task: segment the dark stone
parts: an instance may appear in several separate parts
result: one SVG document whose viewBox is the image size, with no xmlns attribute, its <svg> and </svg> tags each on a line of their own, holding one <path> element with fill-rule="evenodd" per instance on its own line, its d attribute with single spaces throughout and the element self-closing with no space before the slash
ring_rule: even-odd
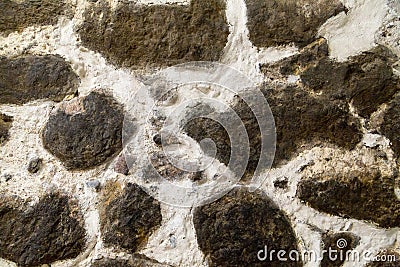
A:
<svg viewBox="0 0 400 267">
<path fill-rule="evenodd" d="M 9 138 L 9 130 L 11 127 L 13 119 L 12 117 L 4 114 L 0 113 L 0 145 L 7 141 Z"/>
<path fill-rule="evenodd" d="M 85 169 L 97 166 L 103 163 L 122 150 L 122 131 L 124 115 L 123 107 L 110 96 L 103 93 L 93 92 L 87 96 L 66 102 L 50 116 L 49 120 L 45 126 L 42 135 L 44 147 L 55 156 L 62 161 L 65 167 L 70 170 L 74 170 Z"/>
<path fill-rule="evenodd" d="M 91 265 L 91 267 L 168 267 L 169 265 L 162 264 L 158 262 L 143 255 L 140 255 L 136 254 L 130 259 L 109 259 L 107 258 L 99 260 L 94 261 Z"/>
<path fill-rule="evenodd" d="M 154 230 L 160 226 L 162 219 L 160 203 L 150 196 L 136 184 L 127 184 L 122 193 L 117 183 L 108 183 L 103 190 L 103 204 L 100 217 L 102 235 L 104 242 L 107 246 L 117 246 L 121 248 L 126 249 L 133 253 L 137 251 L 146 244 L 148 238 Z"/>
<path fill-rule="evenodd" d="M 400 265 L 400 255 L 398 251 L 391 249 L 387 249 L 383 250 L 374 257 L 379 257 L 379 261 L 373 261 L 367 264 L 366 267 L 399 267 Z"/>
<path fill-rule="evenodd" d="M 66 5 L 64 1 L 60 0 L 26 0 L 19 3 L 12 0 L 2 0 L 0 3 L 0 31 L 7 35 L 14 31 L 20 31 L 29 26 L 52 24 L 50 25 L 56 24 L 60 15 L 66 14 Z"/>
<path fill-rule="evenodd" d="M 85 231 L 83 225 L 83 219 L 79 212 L 77 203 L 73 202 L 66 196 L 56 193 L 52 193 L 41 198 L 39 202 L 32 207 L 26 205 L 22 205 L 21 201 L 1 196 L 0 215 L 0 257 L 15 262 L 20 266 L 35 266 L 60 260 L 75 258 L 84 250 L 85 244 Z"/>
<path fill-rule="evenodd" d="M 392 64 L 398 60 L 396 56 L 390 52 L 387 47 L 379 46 L 369 51 L 365 52 L 360 55 L 349 58 L 347 62 L 337 62 L 326 57 L 318 60 L 313 65 L 308 67 L 300 74 L 302 82 L 308 87 L 317 92 L 321 91 L 328 95 L 331 99 L 346 99 L 352 102 L 358 114 L 364 117 L 368 117 L 379 108 L 380 105 L 391 100 L 395 93 L 400 91 L 400 79 L 393 73 Z"/>
<path fill-rule="evenodd" d="M 118 158 L 116 162 L 115 161 L 114 170 L 116 172 L 124 175 L 128 175 L 129 173 L 129 168 L 127 164 L 126 159 L 124 154 L 121 154 Z"/>
<path fill-rule="evenodd" d="M 318 142 L 327 142 L 348 149 L 352 149 L 362 140 L 362 134 L 359 121 L 349 113 L 348 106 L 341 101 L 330 101 L 323 96 L 313 96 L 302 87 L 293 85 L 287 86 L 270 86 L 267 83 L 263 89 L 275 119 L 277 137 L 276 150 L 274 162 L 275 166 L 292 158 L 300 148 L 306 148 L 305 144 L 310 144 Z"/>
<path fill-rule="evenodd" d="M 30 161 L 28 165 L 28 168 L 27 168 L 30 173 L 36 173 L 40 170 L 42 163 L 42 159 L 40 158 L 34 158 L 31 160 Z"/>
<path fill-rule="evenodd" d="M 249 30 L 250 40 L 255 46 L 260 47 L 278 46 L 293 43 L 299 46 L 304 46 L 312 42 L 316 37 L 318 29 L 325 21 L 341 12 L 346 10 L 341 1 L 337 0 L 332 1 L 326 0 L 319 1 L 307 0 L 296 1 L 294 0 L 246 0 L 248 21 L 247 24 Z"/>
<path fill-rule="evenodd" d="M 392 147 L 397 158 L 400 156 L 400 101 L 400 97 L 396 97 L 393 101 L 390 102 L 388 108 L 385 113 L 383 122 L 380 127 L 380 132 L 388 138 L 391 142 Z"/>
<path fill-rule="evenodd" d="M 283 262 L 274 257 L 272 261 L 260 261 L 257 256 L 258 252 L 267 246 L 268 251 L 281 249 L 287 251 L 294 250 L 298 250 L 296 236 L 287 217 L 272 200 L 258 191 L 250 194 L 245 188 L 236 188 L 222 198 L 212 203 L 196 208 L 194 215 L 194 222 L 198 243 L 200 248 L 209 260 L 209 266 L 302 266 L 300 259 L 298 262 L 291 261 Z"/>
<path fill-rule="evenodd" d="M 359 243 L 360 238 L 349 232 L 345 232 L 335 233 L 327 232 L 322 235 L 322 241 L 324 245 L 322 249 L 326 251 L 323 256 L 323 258 L 321 262 L 321 266 L 328 267 L 337 267 L 342 266 L 346 259 L 346 252 L 353 250 Z M 329 256 L 329 251 L 331 251 L 331 256 Z"/>
<path fill-rule="evenodd" d="M 173 4 L 163 5 L 144 5 L 133 2 L 120 3 L 114 11 L 107 2 L 101 1 L 90 5 L 84 14 L 85 21 L 78 31 L 83 44 L 90 49 L 100 52 L 112 63 L 121 66 L 137 68 L 164 66 L 168 66 L 191 61 L 217 61 L 220 57 L 225 46 L 229 32 L 225 14 L 225 2 L 221 0 L 192 0 L 189 6 Z"/>
<path fill-rule="evenodd" d="M 28 55 L 11 59 L 11 58 L 0 57 L 0 104 L 15 104 L 20 105 L 34 100 L 43 99 L 47 99 L 55 101 L 62 101 L 66 96 L 76 94 L 80 81 L 79 77 L 75 74 L 70 66 L 61 56 L 55 55 L 36 56 L 32 55 Z"/>
<path fill-rule="evenodd" d="M 380 172 L 376 170 L 362 172 L 356 171 L 345 174 L 341 173 L 325 174 L 302 180 L 298 185 L 297 194 L 298 197 L 312 207 L 322 212 L 325 212 L 337 216 L 350 217 L 356 219 L 370 221 L 377 224 L 381 227 L 387 228 L 400 226 L 400 201 L 397 197 L 394 190 L 395 177 L 383 177 Z"/>
<path fill-rule="evenodd" d="M 282 178 L 277 178 L 274 182 L 274 187 L 277 188 L 283 189 L 287 189 L 288 185 L 289 182 L 287 177 L 280 177 Z"/>
</svg>

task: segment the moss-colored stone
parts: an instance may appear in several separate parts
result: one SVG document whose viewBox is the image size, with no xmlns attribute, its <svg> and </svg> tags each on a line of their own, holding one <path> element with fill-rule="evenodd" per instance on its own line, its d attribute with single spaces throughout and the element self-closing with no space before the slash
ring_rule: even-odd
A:
<svg viewBox="0 0 400 267">
<path fill-rule="evenodd" d="M 103 199 L 100 216 L 101 230 L 104 243 L 108 246 L 116 246 L 128 250 L 133 253 L 137 252 L 146 243 L 149 236 L 155 229 L 161 225 L 162 216 L 161 214 L 160 203 L 150 196 L 136 184 L 127 184 L 122 193 L 117 184 L 111 182 L 111 185 L 106 185 L 103 191 Z"/>
<path fill-rule="evenodd" d="M 315 39 L 319 27 L 329 18 L 336 15 L 341 12 L 346 10 L 341 1 L 337 0 L 332 1 L 326 0 L 319 1 L 307 0 L 246 0 L 248 21 L 247 25 L 249 29 L 250 39 L 253 44 L 258 47 L 265 47 L 283 45 L 293 43 L 300 46 L 304 46 L 311 42 Z"/>
<path fill-rule="evenodd" d="M 42 132 L 43 145 L 48 151 L 61 160 L 65 167 L 70 170 L 86 169 L 100 165 L 119 152 L 122 148 L 122 131 L 124 115 L 122 106 L 110 96 L 103 93 L 93 92 L 85 97 L 71 100 L 62 104 L 50 117 Z"/>
<path fill-rule="evenodd" d="M 1 196 L 0 205 L 0 257 L 15 262 L 21 266 L 36 266 L 60 260 L 68 259 L 77 257 L 83 250 L 85 246 L 85 231 L 83 225 L 83 218 L 77 210 L 78 206 L 75 202 L 70 200 L 67 196 L 56 193 L 52 193 L 41 198 L 39 202 L 32 207 L 23 204 L 22 201 Z"/>
<path fill-rule="evenodd" d="M 0 57 L 0 104 L 16 104 L 20 105 L 34 100 L 45 99 L 56 101 L 62 101 L 66 96 L 76 94 L 80 81 L 79 77 L 74 73 L 71 67 L 61 56 L 55 55 L 46 55 L 42 56 L 28 55 L 12 58 Z"/>
<path fill-rule="evenodd" d="M 19 31 L 29 26 L 53 24 L 57 23 L 58 19 L 58 16 L 66 14 L 66 5 L 64 1 L 60 0 L 27 0 L 23 1 L 3 0 L 0 3 L 0 33 L 8 34 L 14 31 Z"/>
<path fill-rule="evenodd" d="M 321 262 L 321 266 L 328 267 L 337 267 L 342 266 L 346 259 L 346 252 L 352 250 L 359 244 L 360 238 L 349 232 L 341 232 L 337 233 L 327 232 L 322 235 L 322 241 L 324 245 L 322 249 L 326 251 Z M 328 252 L 331 251 L 331 254 Z"/>
<path fill-rule="evenodd" d="M 127 66 L 135 68 L 164 66 L 168 66 L 191 61 L 217 61 L 220 57 L 227 41 L 227 37 L 229 33 L 225 15 L 225 2 L 221 0 L 192 0 L 189 6 L 173 4 L 163 5 L 144 5 L 133 2 L 124 2 L 119 4 L 114 11 L 106 1 L 99 1 L 91 4 L 85 12 L 83 24 L 78 31 L 81 37 L 82 43 L 90 49 L 100 52 L 112 63 L 121 66 Z"/>
<path fill-rule="evenodd" d="M 2 113 L 0 113 L 0 145 L 7 141 L 9 138 L 9 130 L 11 127 L 13 119 L 11 116 L 6 115 Z"/>
<path fill-rule="evenodd" d="M 199 247 L 208 258 L 210 266 L 302 266 L 301 260 L 297 262 L 289 261 L 285 262 L 279 261 L 275 258 L 271 261 L 260 261 L 257 256 L 258 252 L 268 246 L 268 251 L 281 249 L 286 251 L 297 250 L 297 242 L 295 234 L 286 215 L 265 195 L 258 191 L 250 193 L 244 188 L 237 188 L 232 191 L 220 199 L 212 203 L 196 208 L 194 215 L 194 223 Z"/>
<path fill-rule="evenodd" d="M 400 201 L 397 197 L 394 190 L 395 177 L 390 177 L 382 176 L 380 172 L 375 170 L 365 172 L 355 171 L 347 173 L 337 173 L 317 175 L 303 180 L 298 184 L 297 195 L 298 197 L 312 207 L 322 212 L 325 212 L 333 215 L 353 218 L 372 222 L 386 228 L 400 226 Z"/>
</svg>

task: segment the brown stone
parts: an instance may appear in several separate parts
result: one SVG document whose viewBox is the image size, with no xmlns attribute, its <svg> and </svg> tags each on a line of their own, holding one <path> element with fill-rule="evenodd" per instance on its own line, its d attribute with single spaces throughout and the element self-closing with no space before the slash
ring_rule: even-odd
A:
<svg viewBox="0 0 400 267">
<path fill-rule="evenodd" d="M 247 24 L 249 31 L 251 43 L 258 47 L 264 47 L 284 45 L 293 43 L 299 46 L 304 46 L 312 42 L 316 37 L 318 29 L 325 21 L 341 12 L 346 10 L 341 1 L 337 0 L 332 1 L 326 0 L 319 1 L 307 0 L 271 0 L 267 1 L 263 0 L 246 0 L 248 21 Z"/>
<path fill-rule="evenodd" d="M 227 41 L 227 37 L 229 33 L 225 15 L 225 2 L 221 0 L 192 0 L 189 6 L 173 4 L 161 5 L 145 5 L 132 2 L 124 2 L 120 4 L 113 11 L 107 2 L 99 1 L 90 5 L 84 14 L 84 22 L 78 31 L 83 44 L 90 49 L 100 52 L 111 62 L 116 65 L 136 68 L 164 66 L 168 66 L 191 61 L 217 61 L 220 57 Z"/>
<path fill-rule="evenodd" d="M 395 177 L 382 176 L 379 170 L 365 171 L 367 172 L 354 171 L 347 173 L 333 173 L 317 175 L 304 179 L 298 184 L 297 195 L 298 197 L 312 207 L 322 212 L 325 212 L 336 216 L 349 217 L 360 220 L 365 220 L 375 223 L 381 227 L 387 228 L 400 226 L 400 201 L 397 197 L 394 190 Z"/>
<path fill-rule="evenodd" d="M 82 252 L 85 246 L 85 231 L 81 214 L 77 211 L 78 207 L 77 203 L 71 200 L 67 196 L 56 193 L 52 193 L 41 198 L 37 204 L 31 207 L 22 203 L 23 201 L 1 196 L 0 205 L 0 257 L 15 262 L 20 266 L 35 266 L 60 260 L 75 258 Z"/>
<path fill-rule="evenodd" d="M 194 223 L 199 247 L 209 260 L 209 266 L 302 266 L 301 259 L 297 262 L 289 261 L 283 262 L 274 257 L 272 261 L 267 260 L 263 261 L 259 260 L 257 256 L 258 252 L 268 246 L 268 251 L 281 249 L 286 251 L 297 250 L 297 243 L 296 236 L 290 224 L 288 217 L 281 211 L 275 203 L 265 195 L 258 191 L 251 193 L 243 188 L 237 188 L 232 191 L 220 199 L 207 205 L 196 208 L 194 215 Z"/>
<path fill-rule="evenodd" d="M 168 267 L 169 265 L 162 264 L 158 262 L 143 255 L 134 254 L 132 258 L 128 259 L 112 259 L 106 258 L 99 260 L 94 261 L 91 266 L 92 267 Z"/>
<path fill-rule="evenodd" d="M 34 100 L 45 99 L 56 101 L 60 101 L 69 95 L 74 95 L 77 91 L 80 81 L 79 77 L 75 74 L 69 64 L 61 56 L 55 55 L 46 55 L 42 56 L 29 55 L 12 58 L 0 57 L 0 104 L 15 104 L 20 105 Z"/>
<path fill-rule="evenodd" d="M 337 233 L 327 232 L 322 235 L 322 241 L 324 245 L 323 248 L 326 252 L 323 256 L 323 258 L 321 262 L 321 266 L 328 267 L 337 267 L 342 266 L 346 259 L 346 252 L 353 250 L 359 244 L 360 238 L 349 232 L 341 232 Z M 329 251 L 331 251 L 331 256 L 329 256 Z"/>
<path fill-rule="evenodd" d="M 86 169 L 100 165 L 122 150 L 122 131 L 124 115 L 122 105 L 120 104 L 110 96 L 100 92 L 92 92 L 88 96 L 65 102 L 56 111 L 52 113 L 42 132 L 43 146 L 51 153 L 63 162 L 64 166 L 70 170 Z"/>
<path fill-rule="evenodd" d="M 388 138 L 391 142 L 392 147 L 397 158 L 400 156 L 400 123 L 399 125 L 400 119 L 400 97 L 396 97 L 394 100 L 389 103 L 388 108 L 385 113 L 383 122 L 380 128 L 380 132 Z"/>
<path fill-rule="evenodd" d="M 26 0 L 22 1 L 2 0 L 0 3 L 0 31 L 7 35 L 8 34 L 14 31 L 20 31 L 29 26 L 33 26 L 51 24 L 51 25 L 56 24 L 60 15 L 66 14 L 66 3 L 61 0 Z"/>
<path fill-rule="evenodd" d="M 9 137 L 9 130 L 11 127 L 13 119 L 12 117 L 4 114 L 0 113 L 0 145 L 7 141 Z"/>
<path fill-rule="evenodd" d="M 101 230 L 104 242 L 108 246 L 116 246 L 134 253 L 146 244 L 147 240 L 151 233 L 161 225 L 162 218 L 160 206 L 160 203 L 150 196 L 137 185 L 128 183 L 122 193 L 118 183 L 108 183 L 102 191 L 103 193 L 100 216 Z"/>
<path fill-rule="evenodd" d="M 374 256 L 379 258 L 380 261 L 373 261 L 367 264 L 366 267 L 396 267 L 400 266 L 400 253 L 393 249 L 390 248 L 382 250 L 378 254 Z"/>
</svg>

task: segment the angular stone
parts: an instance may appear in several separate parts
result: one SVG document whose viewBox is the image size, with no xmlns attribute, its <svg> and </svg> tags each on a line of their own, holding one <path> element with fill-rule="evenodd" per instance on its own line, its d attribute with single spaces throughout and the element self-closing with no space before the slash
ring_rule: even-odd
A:
<svg viewBox="0 0 400 267">
<path fill-rule="evenodd" d="M 60 15 L 65 14 L 65 2 L 61 0 L 25 0 L 21 1 L 3 0 L 0 3 L 0 32 L 7 34 L 17 30 L 19 31 L 29 26 L 52 24 L 56 24 Z"/>
<path fill-rule="evenodd" d="M 42 56 L 28 55 L 12 58 L 0 57 L 0 104 L 15 104 L 20 105 L 34 100 L 45 99 L 56 101 L 62 101 L 66 96 L 76 94 L 80 81 L 79 77 L 75 74 L 70 66 L 61 56 L 55 55 L 48 55 Z"/>
<path fill-rule="evenodd" d="M 194 223 L 199 247 L 209 260 L 209 266 L 302 266 L 301 259 L 297 262 L 291 261 L 283 262 L 274 257 L 272 261 L 266 260 L 261 262 L 258 258 L 257 255 L 260 250 L 264 250 L 266 245 L 268 251 L 281 249 L 287 251 L 298 250 L 296 236 L 287 217 L 272 200 L 258 191 L 250 194 L 245 188 L 236 188 L 222 198 L 212 203 L 196 208 L 194 215 Z"/>
<path fill-rule="evenodd" d="M 388 248 L 390 249 L 385 249 L 376 255 L 374 256 L 379 258 L 379 261 L 373 261 L 367 264 L 366 267 L 398 267 L 400 263 L 400 254 L 398 251 Z"/>
<path fill-rule="evenodd" d="M 160 226 L 162 219 L 160 203 L 150 196 L 136 184 L 127 184 L 122 193 L 119 183 L 107 183 L 103 191 L 103 200 L 100 213 L 100 218 L 101 230 L 104 242 L 108 246 L 116 246 L 128 250 L 133 253 L 137 251 L 146 244 L 148 238 L 154 230 Z"/>
<path fill-rule="evenodd" d="M 140 255 L 136 254 L 130 259 L 112 259 L 106 258 L 99 260 L 94 261 L 91 266 L 92 267 L 168 267 L 169 265 L 162 264 L 158 262 L 143 255 Z"/>
<path fill-rule="evenodd" d="M 58 193 L 52 193 L 41 198 L 37 204 L 32 207 L 22 204 L 21 201 L 1 196 L 0 207 L 0 257 L 15 262 L 20 266 L 35 266 L 60 260 L 75 258 L 82 252 L 85 246 L 85 231 L 83 225 L 83 218 L 77 210 L 79 206 L 66 196 Z"/>
<path fill-rule="evenodd" d="M 60 160 L 61 160 L 66 168 L 70 170 L 86 169 L 100 165 L 122 150 L 122 131 L 124 115 L 123 108 L 119 103 L 110 96 L 100 92 L 92 92 L 88 96 L 65 102 L 51 115 L 42 133 L 43 144 L 46 149 Z"/>
<path fill-rule="evenodd" d="M 220 57 L 225 46 L 229 32 L 225 14 L 225 2 L 221 0 L 192 0 L 189 6 L 173 4 L 157 5 L 145 5 L 132 2 L 120 3 L 113 11 L 107 2 L 99 1 L 90 5 L 84 15 L 84 22 L 78 31 L 83 44 L 93 50 L 100 52 L 111 62 L 116 65 L 136 68 L 164 66 L 168 66 L 191 61 L 217 61 Z"/>
<path fill-rule="evenodd" d="M 345 62 L 337 62 L 326 57 L 319 60 L 307 68 L 300 74 L 302 82 L 308 87 L 317 92 L 321 91 L 329 95 L 331 99 L 346 99 L 352 102 L 358 114 L 364 117 L 368 117 L 379 108 L 380 105 L 391 100 L 395 93 L 400 91 L 400 79 L 393 73 L 392 64 L 398 60 L 398 59 L 387 47 L 379 46 L 352 58 Z"/>
<path fill-rule="evenodd" d="M 0 145 L 7 141 L 9 137 L 9 130 L 11 127 L 13 119 L 11 116 L 6 115 L 2 113 L 0 113 Z"/>
<path fill-rule="evenodd" d="M 126 175 L 130 174 L 129 173 L 129 168 L 127 164 L 126 159 L 124 154 L 121 154 L 118 158 L 114 165 L 114 171 L 121 174 Z"/>
<path fill-rule="evenodd" d="M 380 132 L 388 138 L 391 142 L 392 147 L 396 156 L 399 157 L 400 155 L 400 123 L 399 125 L 400 119 L 400 97 L 396 97 L 393 101 L 390 102 L 388 108 L 385 113 L 383 122 L 380 127 Z"/>
<path fill-rule="evenodd" d="M 349 217 L 361 220 L 369 221 L 375 223 L 381 227 L 387 228 L 400 226 L 400 201 L 397 197 L 394 190 L 395 177 L 382 176 L 379 170 L 364 171 L 354 171 L 347 173 L 333 173 L 317 175 L 303 180 L 299 182 L 297 192 L 298 197 L 312 207 L 322 212 L 325 212 L 337 216 Z"/>
<path fill-rule="evenodd" d="M 284 45 L 292 43 L 300 46 L 304 46 L 311 42 L 315 39 L 319 27 L 329 18 L 336 15 L 341 12 L 346 10 L 341 1 L 337 0 L 332 1 L 326 0 L 319 1 L 307 0 L 271 0 L 267 1 L 263 0 L 246 0 L 248 21 L 247 24 L 250 36 L 250 40 L 256 47 L 264 47 Z"/>
<path fill-rule="evenodd" d="M 326 252 L 323 256 L 323 258 L 321 262 L 321 266 L 328 267 L 337 267 L 342 266 L 346 259 L 346 252 L 352 250 L 359 244 L 360 238 L 353 234 L 349 232 L 345 232 L 335 233 L 327 232 L 322 235 L 322 241 L 324 245 L 323 248 Z M 328 252 L 331 251 L 331 254 Z"/>
</svg>

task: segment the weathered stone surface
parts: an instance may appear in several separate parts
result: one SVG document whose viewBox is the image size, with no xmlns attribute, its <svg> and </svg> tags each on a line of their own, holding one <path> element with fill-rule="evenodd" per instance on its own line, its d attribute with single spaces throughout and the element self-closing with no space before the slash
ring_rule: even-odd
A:
<svg viewBox="0 0 400 267">
<path fill-rule="evenodd" d="M 317 175 L 301 181 L 298 185 L 297 196 L 312 207 L 320 211 L 335 215 L 370 221 L 386 228 L 400 226 L 400 201 L 397 197 L 394 190 L 395 177 L 390 177 L 382 176 L 379 170 L 365 171 L 367 172 L 354 171 L 347 173 L 337 173 Z"/>
<path fill-rule="evenodd" d="M 52 193 L 40 199 L 39 203 L 31 207 L 22 204 L 21 201 L 1 196 L 0 207 L 0 257 L 17 263 L 21 266 L 33 266 L 76 257 L 83 251 L 85 244 L 85 231 L 83 227 L 83 218 L 77 210 L 78 206 L 67 197 L 58 193 Z"/>
<path fill-rule="evenodd" d="M 315 39 L 319 27 L 329 18 L 336 15 L 341 12 L 346 10 L 341 1 L 337 0 L 332 1 L 326 0 L 319 1 L 307 0 L 273 0 L 269 1 L 261 0 L 246 0 L 248 21 L 247 25 L 249 29 L 250 39 L 255 46 L 261 47 L 265 47 L 283 45 L 293 43 L 300 46 L 304 46 L 311 42 Z"/>
<path fill-rule="evenodd" d="M 47 150 L 63 162 L 66 168 L 70 170 L 85 169 L 97 166 L 103 163 L 122 149 L 122 131 L 124 114 L 123 107 L 110 96 L 100 92 L 92 92 L 88 96 L 65 102 L 51 115 L 42 133 L 42 137 L 44 146 Z"/>
<path fill-rule="evenodd" d="M 297 249 L 297 240 L 286 215 L 266 196 L 259 192 L 250 193 L 244 188 L 239 189 L 237 188 L 215 202 L 196 208 L 194 215 L 194 222 L 198 243 L 202 251 L 209 259 L 209 266 L 302 266 L 301 261 L 295 262 L 291 261 L 283 262 L 274 257 L 272 261 L 260 261 L 257 257 L 258 252 L 267 246 L 269 252 L 273 249 L 281 249 L 288 251 Z"/>
<path fill-rule="evenodd" d="M 13 118 L 10 116 L 0 113 L 0 145 L 9 139 L 9 130 L 12 124 Z"/>
<path fill-rule="evenodd" d="M 345 232 L 335 233 L 328 232 L 323 234 L 322 241 L 324 245 L 322 249 L 326 251 L 321 262 L 321 266 L 328 267 L 337 267 L 342 266 L 346 259 L 346 252 L 352 250 L 359 244 L 360 238 L 349 232 Z M 331 256 L 329 256 L 329 251 L 331 251 Z"/>
<path fill-rule="evenodd" d="M 126 159 L 124 154 L 121 154 L 118 158 L 114 165 L 114 171 L 121 174 L 126 175 L 130 174 L 129 173 L 129 168 L 127 164 Z"/>
<path fill-rule="evenodd" d="M 270 86 L 266 84 L 264 90 L 267 99 L 275 119 L 277 137 L 276 150 L 274 162 L 275 165 L 290 159 L 294 156 L 297 151 L 306 144 L 312 144 L 318 142 L 327 142 L 348 149 L 353 149 L 357 143 L 361 141 L 362 134 L 359 121 L 350 114 L 347 105 L 341 101 L 329 101 L 326 97 L 322 96 L 313 95 L 303 88 L 297 85 L 281 86 Z"/>
<path fill-rule="evenodd" d="M 102 235 L 105 244 L 109 246 L 116 246 L 130 251 L 133 253 L 139 250 L 146 243 L 149 236 L 156 228 L 160 226 L 162 218 L 160 206 L 159 202 L 150 196 L 137 185 L 128 183 L 122 193 L 119 183 L 109 182 L 103 190 L 103 199 L 100 218 Z"/>
<path fill-rule="evenodd" d="M 28 172 L 32 173 L 36 173 L 40 170 L 42 163 L 43 160 L 40 158 L 34 157 L 36 158 L 34 158 L 29 161 L 28 168 L 27 167 Z"/>
<path fill-rule="evenodd" d="M 344 98 L 352 102 L 358 114 L 364 117 L 369 117 L 369 115 L 378 109 L 380 105 L 390 100 L 396 92 L 400 91 L 400 79 L 393 73 L 392 64 L 397 61 L 397 57 L 389 51 L 386 47 L 379 46 L 371 50 L 350 58 L 347 62 L 340 63 L 332 60 L 327 57 L 321 59 L 316 62 L 314 66 L 308 67 L 305 71 L 300 74 L 302 82 L 308 87 L 317 92 L 322 91 L 327 93 L 331 98 L 338 99 Z"/>
<path fill-rule="evenodd" d="M 78 31 L 84 45 L 91 49 L 102 53 L 113 64 L 138 68 L 149 66 L 167 66 L 190 61 L 217 61 L 221 55 L 227 41 L 227 37 L 229 33 L 225 15 L 225 2 L 221 0 L 194 0 L 187 6 L 173 4 L 163 5 L 144 5 L 133 2 L 122 3 L 113 11 L 107 2 L 101 1 L 92 4 L 85 12 L 84 16 L 85 20 L 81 27 Z"/>
<path fill-rule="evenodd" d="M 158 262 L 143 255 L 140 255 L 136 254 L 130 259 L 109 259 L 107 258 L 95 261 L 92 263 L 91 267 L 166 267 L 170 265 L 168 265 L 162 264 Z"/>
<path fill-rule="evenodd" d="M 389 103 L 389 106 L 384 115 L 384 119 L 382 124 L 380 127 L 380 132 L 388 138 L 391 142 L 391 144 L 396 156 L 399 157 L 400 155 L 400 97 L 396 97 L 394 100 Z"/>
<path fill-rule="evenodd" d="M 52 24 L 56 23 L 59 15 L 65 14 L 65 2 L 61 0 L 25 0 L 21 1 L 3 0 L 0 3 L 0 32 L 7 34 L 17 30 L 22 30 L 28 26 Z"/>
<path fill-rule="evenodd" d="M 80 82 L 79 77 L 75 74 L 70 66 L 61 56 L 55 55 L 48 55 L 42 56 L 28 55 L 12 58 L 0 57 L 0 104 L 16 104 L 20 105 L 33 100 L 42 99 L 47 99 L 55 101 L 59 101 L 63 100 L 65 96 L 76 94 Z"/>
<path fill-rule="evenodd" d="M 398 267 L 400 264 L 400 255 L 398 251 L 389 248 L 382 251 L 376 255 L 374 256 L 379 258 L 379 261 L 373 261 L 367 264 L 366 267 Z"/>
</svg>

